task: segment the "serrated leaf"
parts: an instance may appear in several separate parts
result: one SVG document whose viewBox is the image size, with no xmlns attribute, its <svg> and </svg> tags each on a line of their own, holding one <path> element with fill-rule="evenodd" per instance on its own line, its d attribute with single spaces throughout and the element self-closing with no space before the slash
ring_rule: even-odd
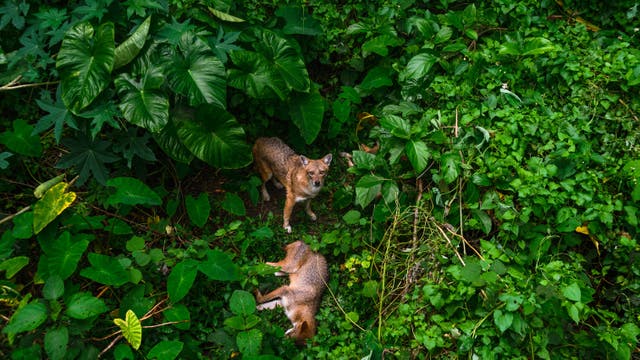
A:
<svg viewBox="0 0 640 360">
<path fill-rule="evenodd" d="M 23 332 L 34 330 L 44 322 L 47 318 L 48 311 L 44 303 L 36 300 L 19 309 L 14 313 L 6 326 L 2 329 L 2 333 L 7 334 L 17 334 Z"/>
<path fill-rule="evenodd" d="M 408 121 L 398 116 L 394 115 L 387 114 L 380 118 L 380 125 L 385 129 L 390 131 L 392 135 L 404 139 L 410 139 L 411 135 L 411 127 Z"/>
<path fill-rule="evenodd" d="M 34 128 L 25 121 L 21 119 L 13 120 L 13 131 L 8 130 L 0 134 L 0 142 L 13 152 L 28 156 L 39 157 L 42 153 L 42 147 L 39 136 L 33 135 Z"/>
<path fill-rule="evenodd" d="M 114 60 L 113 69 L 116 69 L 127 64 L 136 57 L 144 45 L 147 37 L 151 22 L 151 16 L 148 16 L 138 27 L 134 33 L 114 49 Z"/>
<path fill-rule="evenodd" d="M 232 295 L 229 301 L 231 310 L 234 314 L 246 316 L 252 314 L 256 311 L 256 304 L 254 296 L 250 293 L 246 291 L 242 290 L 235 290 Z"/>
<path fill-rule="evenodd" d="M 188 114 L 179 118 L 175 117 L 178 137 L 181 141 L 195 156 L 213 166 L 219 168 L 231 169 L 244 167 L 252 161 L 251 148 L 246 142 L 244 130 L 231 114 L 213 105 L 204 104 L 197 109 L 195 115 Z"/>
<path fill-rule="evenodd" d="M 35 235 L 37 234 L 75 201 L 76 197 L 75 192 L 65 192 L 69 185 L 67 182 L 61 182 L 51 187 L 44 195 L 42 199 L 38 200 L 34 206 L 33 227 Z"/>
<path fill-rule="evenodd" d="M 411 140 L 406 143 L 405 149 L 409 160 L 416 174 L 420 174 L 426 168 L 429 159 L 431 155 L 427 146 L 424 142 L 420 140 L 415 141 Z"/>
<path fill-rule="evenodd" d="M 293 122 L 298 128 L 302 136 L 307 144 L 311 144 L 315 140 L 319 133 L 322 126 L 324 111 L 324 100 L 319 91 L 317 86 L 314 85 L 308 93 L 293 93 L 290 99 L 289 114 Z"/>
<path fill-rule="evenodd" d="M 359 87 L 366 90 L 371 90 L 379 88 L 393 85 L 393 82 L 390 76 L 390 71 L 388 67 L 377 66 L 368 71 L 367 74 L 360 84 Z"/>
<path fill-rule="evenodd" d="M 50 300 L 54 300 L 60 298 L 64 293 L 64 282 L 62 278 L 57 274 L 52 274 L 45 282 L 42 292 L 45 299 Z"/>
<path fill-rule="evenodd" d="M 67 302 L 66 314 L 75 319 L 86 319 L 103 313 L 109 310 L 104 301 L 91 295 L 89 292 L 80 292 L 71 296 Z"/>
<path fill-rule="evenodd" d="M 208 219 L 211 211 L 211 206 L 208 195 L 206 193 L 202 193 L 196 198 L 192 197 L 194 196 L 188 195 L 185 199 L 185 205 L 187 209 L 187 213 L 192 223 L 200 228 L 204 226 Z"/>
<path fill-rule="evenodd" d="M 92 266 L 84 268 L 80 271 L 80 275 L 102 284 L 106 285 L 119 286 L 124 284 L 130 280 L 129 274 L 120 261 L 113 257 L 95 253 L 88 253 L 88 259 L 91 265 Z"/>
<path fill-rule="evenodd" d="M 54 360 L 64 359 L 67 349 L 69 338 L 69 333 L 67 327 L 62 326 L 58 328 L 48 330 L 44 337 L 44 347 L 49 359 Z"/>
<path fill-rule="evenodd" d="M 77 138 L 66 138 L 62 140 L 63 145 L 69 148 L 70 152 L 62 157 L 55 167 L 65 169 L 74 166 L 79 174 L 77 185 L 83 185 L 92 173 L 94 177 L 100 184 L 106 184 L 108 173 L 105 164 L 117 161 L 119 158 L 111 153 L 107 149 L 112 143 L 108 141 L 104 141 L 92 138 L 83 134 L 78 134 Z"/>
<path fill-rule="evenodd" d="M 261 331 L 257 329 L 253 329 L 241 332 L 237 334 L 236 338 L 236 342 L 239 350 L 243 355 L 248 356 L 258 355 L 262 344 L 262 339 L 263 335 Z"/>
<path fill-rule="evenodd" d="M 581 300 L 581 290 L 579 286 L 576 282 L 574 282 L 569 285 L 564 287 L 562 290 L 562 294 L 568 299 L 575 302 L 580 302 Z"/>
<path fill-rule="evenodd" d="M 191 288 L 195 280 L 197 274 L 199 262 L 192 259 L 186 259 L 174 266 L 169 275 L 167 281 L 167 290 L 170 300 L 175 303 L 181 300 L 188 292 Z"/>
<path fill-rule="evenodd" d="M 116 188 L 116 193 L 110 195 L 107 200 L 107 204 L 114 206 L 121 204 L 130 205 L 142 205 L 155 206 L 163 204 L 160 196 L 145 184 L 138 179 L 127 177 L 120 177 L 109 179 L 106 184 L 107 186 Z"/>
<path fill-rule="evenodd" d="M 219 250 L 209 250 L 207 253 L 207 260 L 199 264 L 198 270 L 206 275 L 210 280 L 225 281 L 236 281 L 240 279 L 240 267 L 234 263 L 229 255 Z"/>
<path fill-rule="evenodd" d="M 374 175 L 365 175 L 357 182 L 356 187 L 356 195 L 355 204 L 360 206 L 364 208 L 372 202 L 380 193 L 382 185 L 381 185 L 384 180 L 384 178 Z"/>
<path fill-rule="evenodd" d="M 111 72 L 113 67 L 115 46 L 114 41 L 114 23 L 104 23 L 95 30 L 89 22 L 81 22 L 69 29 L 66 33 L 58 54 L 56 66 L 59 72 L 61 82 L 62 98 L 67 107 L 76 114 L 89 105 L 109 85 L 111 78 Z"/>
<path fill-rule="evenodd" d="M 459 171 L 458 169 L 461 162 L 460 156 L 456 153 L 449 153 L 441 155 L 441 171 L 444 179 L 447 184 L 451 183 L 457 179 L 459 175 Z"/>
<path fill-rule="evenodd" d="M 167 360 L 171 360 L 176 359 L 182 350 L 184 345 L 184 343 L 180 341 L 172 341 L 166 340 L 158 343 L 148 352 L 147 357 L 148 359 Z"/>
<path fill-rule="evenodd" d="M 114 323 L 121 329 L 123 337 L 129 342 L 133 349 L 138 350 L 141 344 L 142 338 L 142 326 L 140 321 L 136 315 L 132 310 L 127 310 L 124 320 L 119 318 L 114 319 Z"/>
<path fill-rule="evenodd" d="M 171 87 L 176 92 L 187 97 L 190 105 L 194 106 L 205 103 L 212 104 L 222 109 L 226 109 L 226 75 L 224 66 L 220 60 L 214 56 L 210 48 L 190 31 L 182 35 L 179 45 L 180 50 L 173 59 L 168 68 L 167 78 Z"/>
<path fill-rule="evenodd" d="M 399 78 L 402 81 L 413 80 L 417 80 L 422 78 L 426 76 L 430 71 L 433 65 L 437 62 L 438 58 L 436 56 L 426 53 L 422 53 L 416 55 L 410 59 L 406 66 L 404 70 L 400 73 Z"/>
</svg>

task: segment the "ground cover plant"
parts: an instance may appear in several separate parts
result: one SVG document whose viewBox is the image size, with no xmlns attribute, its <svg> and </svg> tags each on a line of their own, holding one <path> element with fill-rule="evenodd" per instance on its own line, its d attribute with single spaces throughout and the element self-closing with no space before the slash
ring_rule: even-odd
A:
<svg viewBox="0 0 640 360">
<path fill-rule="evenodd" d="M 638 358 L 640 279 L 638 222 L 640 193 L 640 46 L 637 2 L 503 1 L 484 2 L 393 0 L 379 2 L 211 1 L 169 0 L 156 2 L 100 0 L 57 2 L 2 0 L 0 7 L 0 348 L 1 358 L 241 359 L 518 358 Z M 301 239 L 328 258 L 330 278 L 318 315 L 318 333 L 304 348 L 283 336 L 290 323 L 281 311 L 257 312 L 253 291 L 276 288 L 281 282 L 264 262 L 282 259 L 284 244 Z M 271 203 L 259 201 L 259 179 L 251 167 L 251 141 L 266 134 L 280 136 L 297 151 L 314 158 L 333 152 L 334 160 L 325 188 L 314 205 L 317 223 L 296 211 L 292 235 L 281 229 L 283 194 L 274 189 Z"/>
</svg>

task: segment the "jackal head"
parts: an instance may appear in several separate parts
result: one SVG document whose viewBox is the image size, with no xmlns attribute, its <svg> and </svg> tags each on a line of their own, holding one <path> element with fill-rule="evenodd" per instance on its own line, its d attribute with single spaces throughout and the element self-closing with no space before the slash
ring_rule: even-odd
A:
<svg viewBox="0 0 640 360">
<path fill-rule="evenodd" d="M 316 188 L 322 187 L 324 183 L 324 179 L 329 169 L 330 164 L 332 160 L 332 154 L 327 154 L 321 159 L 316 160 L 310 159 L 304 156 L 300 156 L 300 159 L 306 173 L 309 184 Z"/>
</svg>

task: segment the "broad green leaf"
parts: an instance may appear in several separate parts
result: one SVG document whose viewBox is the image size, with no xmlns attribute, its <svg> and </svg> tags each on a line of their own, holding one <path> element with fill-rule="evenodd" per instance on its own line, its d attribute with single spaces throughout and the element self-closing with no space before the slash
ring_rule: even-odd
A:
<svg viewBox="0 0 640 360">
<path fill-rule="evenodd" d="M 355 204 L 359 205 L 363 208 L 370 204 L 375 198 L 379 196 L 384 178 L 374 175 L 365 175 L 360 179 L 356 185 L 356 195 Z"/>
<path fill-rule="evenodd" d="M 116 89 L 121 99 L 119 106 L 125 119 L 131 123 L 144 128 L 153 133 L 160 132 L 167 124 L 169 120 L 169 100 L 167 96 L 161 88 L 165 76 L 159 67 L 149 66 L 144 74 L 142 79 L 138 80 L 127 74 L 121 74 L 115 80 Z"/>
<path fill-rule="evenodd" d="M 15 245 L 17 239 L 13 236 L 11 231 L 4 231 L 0 237 L 0 260 L 4 259 L 9 258 L 15 249 L 14 245 Z"/>
<path fill-rule="evenodd" d="M 423 141 L 419 140 L 411 140 L 406 143 L 405 149 L 409 160 L 416 174 L 420 174 L 426 168 L 429 159 L 431 155 L 427 146 Z"/>
<path fill-rule="evenodd" d="M 44 259 L 48 270 L 49 276 L 58 275 L 63 281 L 74 273 L 81 258 L 89 245 L 89 241 L 85 239 L 77 240 L 73 242 L 71 240 L 71 234 L 65 230 L 48 248 L 45 249 L 46 258 Z"/>
<path fill-rule="evenodd" d="M 127 310 L 124 320 L 119 318 L 114 319 L 114 323 L 121 329 L 123 337 L 129 342 L 133 349 L 138 350 L 141 344 L 142 338 L 142 326 L 140 321 L 136 315 L 132 310 Z"/>
<path fill-rule="evenodd" d="M 431 54 L 427 53 L 423 53 L 416 55 L 410 59 L 405 68 L 400 74 L 399 77 L 400 81 L 414 80 L 418 80 L 426 76 L 430 71 L 433 65 L 438 61 L 437 57 Z"/>
<path fill-rule="evenodd" d="M 67 107 L 76 114 L 93 102 L 96 97 L 107 87 L 111 80 L 111 72 L 113 68 L 115 47 L 114 40 L 114 23 L 106 23 L 99 26 L 96 31 L 89 22 L 80 22 L 67 31 L 61 45 L 56 64 L 61 80 L 62 98 Z"/>
<path fill-rule="evenodd" d="M 235 281 L 240 280 L 240 267 L 234 263 L 229 255 L 217 249 L 216 250 L 207 250 L 207 260 L 199 264 L 198 270 L 206 275 L 210 280 L 225 281 Z"/>
<path fill-rule="evenodd" d="M 176 127 L 173 121 L 169 121 L 167 125 L 158 133 L 153 133 L 152 135 L 155 141 L 166 154 L 176 161 L 183 163 L 190 163 L 194 156 L 184 144 L 180 140 L 178 136 Z"/>
<path fill-rule="evenodd" d="M 208 10 L 215 16 L 224 21 L 231 22 L 235 23 L 244 22 L 245 20 L 234 16 L 211 7 L 207 7 Z"/>
<path fill-rule="evenodd" d="M 128 251 L 133 252 L 139 250 L 143 250 L 145 247 L 145 239 L 139 236 L 133 236 L 131 239 L 126 242 L 125 247 Z"/>
<path fill-rule="evenodd" d="M 370 53 L 375 53 L 383 57 L 387 56 L 389 52 L 389 47 L 395 47 L 403 44 L 403 40 L 397 36 L 390 34 L 381 34 L 383 35 L 376 36 L 366 41 L 362 46 L 362 51 L 365 57 Z"/>
<path fill-rule="evenodd" d="M 167 290 L 169 297 L 173 303 L 180 301 L 188 292 L 191 288 L 195 280 L 197 274 L 199 262 L 192 259 L 186 259 L 174 266 L 169 275 L 167 281 Z"/>
<path fill-rule="evenodd" d="M 17 334 L 23 332 L 34 330 L 44 322 L 47 318 L 48 311 L 46 305 L 42 302 L 36 300 L 17 310 L 11 317 L 8 323 L 2 330 L 2 333 L 7 334 Z"/>
<path fill-rule="evenodd" d="M 513 322 L 513 315 L 511 312 L 507 312 L 503 313 L 502 310 L 498 309 L 494 311 L 494 322 L 498 327 L 500 331 L 504 333 L 506 330 L 510 328 Z"/>
<path fill-rule="evenodd" d="M 79 292 L 70 297 L 67 302 L 66 314 L 75 319 L 85 319 L 107 312 L 109 309 L 102 300 L 93 296 L 87 292 Z"/>
<path fill-rule="evenodd" d="M 176 359 L 182 350 L 184 345 L 184 343 L 180 341 L 173 340 L 173 341 L 168 340 L 164 340 L 155 345 L 149 352 L 147 355 L 147 359 L 167 360 L 171 360 Z"/>
<path fill-rule="evenodd" d="M 0 144 L 4 144 L 10 150 L 16 153 L 23 155 L 37 157 L 41 156 L 42 152 L 42 146 L 40 142 L 40 138 L 36 135 L 32 135 L 35 129 L 25 121 L 21 119 L 13 120 L 13 131 L 8 130 L 0 134 Z"/>
<path fill-rule="evenodd" d="M 285 21 L 285 25 L 282 30 L 287 35 L 293 34 L 314 36 L 323 34 L 322 27 L 318 21 L 308 14 L 307 8 L 303 6 L 281 6 L 274 12 L 278 17 L 282 17 Z"/>
<path fill-rule="evenodd" d="M 123 297 L 119 298 L 119 314 L 126 314 L 127 310 L 131 310 L 139 317 L 143 316 L 152 309 L 156 302 L 151 293 L 150 296 L 145 296 L 147 288 L 145 284 L 140 284 L 130 289 Z"/>
<path fill-rule="evenodd" d="M 67 182 L 61 182 L 51 187 L 44 195 L 42 199 L 38 200 L 34 206 L 33 227 L 35 235 L 37 234 L 75 201 L 76 197 L 75 192 L 65 192 L 69 185 Z"/>
<path fill-rule="evenodd" d="M 205 104 L 199 107 L 194 116 L 186 116 L 180 119 L 175 118 L 178 136 L 182 143 L 197 157 L 213 167 L 231 169 L 244 167 L 252 161 L 251 148 L 246 142 L 244 130 L 232 115 L 224 110 L 212 105 Z"/>
<path fill-rule="evenodd" d="M 229 301 L 231 310 L 234 314 L 239 315 L 244 315 L 244 316 L 252 314 L 256 311 L 256 304 L 254 296 L 250 293 L 246 291 L 242 290 L 235 290 L 232 295 Z"/>
<path fill-rule="evenodd" d="M 180 50 L 174 57 L 172 61 L 168 66 L 167 78 L 172 89 L 176 92 L 187 97 L 190 105 L 194 106 L 205 103 L 212 104 L 222 109 L 226 109 L 226 76 L 224 66 L 220 60 L 216 58 L 208 46 L 191 32 L 187 32 L 182 35 L 179 45 Z"/>
<path fill-rule="evenodd" d="M 302 57 L 290 43 L 287 39 L 281 37 L 274 32 L 269 30 L 263 29 L 259 35 L 259 40 L 253 44 L 256 51 L 263 55 L 269 66 L 282 78 L 289 88 L 301 92 L 307 92 L 310 87 L 310 79 Z"/>
<path fill-rule="evenodd" d="M 107 198 L 107 204 L 114 206 L 121 204 L 130 205 L 142 205 L 155 206 L 163 204 L 160 196 L 145 184 L 138 179 L 127 177 L 119 177 L 110 179 L 106 183 L 107 186 L 116 188 L 116 192 Z"/>
<path fill-rule="evenodd" d="M 571 303 L 568 307 L 567 305 L 567 310 L 568 314 L 575 323 L 578 324 L 580 323 L 580 319 L 579 310 L 575 303 Z"/>
<path fill-rule="evenodd" d="M 410 139 L 411 135 L 411 127 L 408 121 L 398 116 L 394 115 L 386 114 L 380 118 L 380 126 L 387 130 L 391 132 L 391 134 L 402 139 Z"/>
<path fill-rule="evenodd" d="M 254 314 L 252 314 L 247 316 L 239 315 L 229 317 L 224 320 L 224 325 L 231 328 L 235 330 L 245 330 L 250 329 L 254 327 L 261 321 L 260 317 Z"/>
<path fill-rule="evenodd" d="M 525 40 L 524 50 L 522 55 L 539 55 L 548 52 L 556 50 L 556 48 L 551 41 L 545 38 L 539 37 L 534 38 L 530 38 Z"/>
<path fill-rule="evenodd" d="M 451 38 L 453 34 L 453 30 L 450 27 L 444 26 L 440 28 L 440 29 L 435 36 L 434 41 L 435 44 L 440 44 L 446 42 Z"/>
<path fill-rule="evenodd" d="M 226 192 L 223 200 L 220 205 L 226 211 L 232 214 L 240 216 L 244 216 L 246 213 L 245 205 L 241 197 L 234 193 Z"/>
<path fill-rule="evenodd" d="M 367 74 L 360 84 L 359 87 L 365 90 L 371 90 L 379 88 L 393 85 L 393 82 L 390 76 L 390 71 L 388 67 L 377 66 L 373 68 L 367 72 Z"/>
<path fill-rule="evenodd" d="M 293 93 L 290 99 L 289 114 L 293 122 L 298 128 L 302 136 L 307 144 L 311 144 L 316 138 L 321 130 L 324 112 L 324 100 L 315 84 L 308 93 Z"/>
<path fill-rule="evenodd" d="M 456 153 L 448 153 L 441 156 L 441 171 L 444 179 L 447 184 L 451 183 L 457 179 L 459 175 L 459 169 L 461 161 L 460 156 Z"/>
<path fill-rule="evenodd" d="M 190 328 L 190 324 L 191 316 L 188 307 L 183 304 L 177 303 L 179 304 L 174 303 L 171 308 L 168 309 L 163 312 L 164 317 L 164 321 L 169 322 L 179 322 L 172 325 L 178 329 L 183 330 L 187 330 Z"/>
<path fill-rule="evenodd" d="M 88 259 L 91 265 L 92 266 L 84 268 L 80 271 L 80 275 L 90 279 L 101 284 L 107 285 L 118 286 L 122 285 L 129 281 L 129 274 L 118 259 L 110 256 L 94 253 L 88 253 Z"/>
<path fill-rule="evenodd" d="M 58 328 L 48 330 L 45 334 L 44 339 L 44 347 L 49 359 L 54 360 L 64 359 L 67 350 L 69 338 L 69 332 L 67 328 L 63 326 Z"/>
<path fill-rule="evenodd" d="M 574 282 L 569 285 L 564 287 L 562 291 L 562 294 L 568 299 L 575 302 L 580 302 L 581 300 L 581 290 L 579 286 L 576 282 Z"/>
<path fill-rule="evenodd" d="M 25 256 L 19 256 L 10 258 L 0 262 L 0 271 L 6 271 L 5 278 L 9 279 L 16 275 L 17 273 L 29 263 L 29 258 Z"/>
<path fill-rule="evenodd" d="M 18 239 L 27 239 L 33 237 L 33 211 L 28 211 L 14 217 L 13 220 L 14 227 L 13 227 L 11 235 Z"/>
<path fill-rule="evenodd" d="M 484 281 L 481 279 L 482 271 L 482 267 L 478 261 L 472 261 L 470 259 L 462 269 L 460 273 L 461 279 L 474 285 L 475 286 L 481 285 Z"/>
<path fill-rule="evenodd" d="M 245 92 L 250 96 L 259 99 L 276 99 L 285 100 L 289 91 L 285 81 L 268 62 L 265 56 L 259 53 L 245 50 L 237 50 L 231 52 L 229 55 L 236 68 L 229 69 L 228 74 L 229 85 Z"/>
<path fill-rule="evenodd" d="M 136 57 L 144 45 L 148 34 L 151 22 L 151 16 L 148 16 L 138 27 L 132 35 L 114 49 L 114 60 L 113 69 L 116 69 L 127 64 Z"/>
<path fill-rule="evenodd" d="M 57 274 L 53 274 L 46 280 L 42 290 L 44 298 L 48 300 L 54 300 L 60 298 L 64 293 L 64 282 L 61 276 Z"/>
<path fill-rule="evenodd" d="M 474 218 L 480 222 L 481 228 L 485 234 L 489 234 L 492 228 L 492 221 L 488 214 L 485 211 L 477 209 L 471 209 L 471 212 Z"/>
<path fill-rule="evenodd" d="M 237 346 L 239 351 L 245 356 L 254 356 L 259 354 L 262 344 L 262 340 L 263 334 L 260 330 L 256 329 L 252 329 L 250 330 L 241 332 L 237 334 L 236 339 Z"/>
<path fill-rule="evenodd" d="M 195 198 L 189 194 L 185 199 L 185 205 L 187 209 L 187 213 L 192 223 L 197 226 L 201 228 L 205 225 L 209 217 L 211 209 L 211 205 L 207 193 L 202 192 L 197 198 Z"/>
</svg>

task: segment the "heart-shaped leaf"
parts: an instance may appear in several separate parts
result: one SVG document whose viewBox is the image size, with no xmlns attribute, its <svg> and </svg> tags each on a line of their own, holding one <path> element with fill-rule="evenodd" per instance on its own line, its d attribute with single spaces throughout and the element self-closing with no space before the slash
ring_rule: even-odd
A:
<svg viewBox="0 0 640 360">
<path fill-rule="evenodd" d="M 71 205 L 76 198 L 76 194 L 73 192 L 66 192 L 66 190 L 69 185 L 65 182 L 61 182 L 51 187 L 38 202 L 34 205 L 33 229 L 35 234 L 39 233 L 42 229 L 57 217 L 63 211 Z"/>
<path fill-rule="evenodd" d="M 320 94 L 318 87 L 314 85 L 309 93 L 293 93 L 290 102 L 289 113 L 293 122 L 298 128 L 302 136 L 307 144 L 311 144 L 319 134 L 322 124 L 324 112 L 324 100 Z"/>
<path fill-rule="evenodd" d="M 76 114 L 90 104 L 107 86 L 111 79 L 111 72 L 113 68 L 115 47 L 114 40 L 114 23 L 107 23 L 100 25 L 94 33 L 94 27 L 88 22 L 80 22 L 67 31 L 61 45 L 56 64 L 61 80 L 62 98 L 67 107 Z"/>
<path fill-rule="evenodd" d="M 180 341 L 172 341 L 166 340 L 158 343 L 151 349 L 147 355 L 147 359 L 170 360 L 176 359 L 184 347 L 184 343 Z"/>
<path fill-rule="evenodd" d="M 302 58 L 295 48 L 291 45 L 287 39 L 281 37 L 274 32 L 267 30 L 262 30 L 259 35 L 259 40 L 253 44 L 256 51 L 263 55 L 270 65 L 285 82 L 289 88 L 301 92 L 307 92 L 310 87 L 310 81 L 309 76 Z"/>
<path fill-rule="evenodd" d="M 109 310 L 103 300 L 95 297 L 87 292 L 80 292 L 73 295 L 68 299 L 66 313 L 70 317 L 76 319 L 86 319 L 103 313 Z"/>
<path fill-rule="evenodd" d="M 108 198 L 107 203 L 114 206 L 119 204 L 134 205 L 147 205 L 154 206 L 162 204 L 162 200 L 159 195 L 138 179 L 126 177 L 120 177 L 107 180 L 107 186 L 115 187 L 117 192 Z"/>
<path fill-rule="evenodd" d="M 150 66 L 146 68 L 146 71 L 140 81 L 127 74 L 122 74 L 115 79 L 115 83 L 118 94 L 122 100 L 119 106 L 125 119 L 131 123 L 145 128 L 153 133 L 158 132 L 164 128 L 168 122 L 169 116 L 169 101 L 165 93 L 159 88 L 162 86 L 165 76 L 159 67 Z"/>
<path fill-rule="evenodd" d="M 140 321 L 136 315 L 132 310 L 127 310 L 124 320 L 119 318 L 114 319 L 114 323 L 121 329 L 123 337 L 129 342 L 132 347 L 136 350 L 140 347 L 142 338 L 142 326 Z"/>
<path fill-rule="evenodd" d="M 196 278 L 199 264 L 196 260 L 190 259 L 185 259 L 185 260 L 177 264 L 172 270 L 168 277 L 167 284 L 167 290 L 169 297 L 173 303 L 180 301 L 188 292 L 191 288 Z"/>
</svg>

